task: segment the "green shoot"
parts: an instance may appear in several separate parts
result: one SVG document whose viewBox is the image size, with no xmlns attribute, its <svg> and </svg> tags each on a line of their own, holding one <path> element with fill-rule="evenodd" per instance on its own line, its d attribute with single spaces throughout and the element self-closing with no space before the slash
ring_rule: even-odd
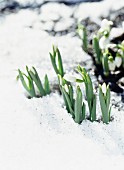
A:
<svg viewBox="0 0 124 170">
<path fill-rule="evenodd" d="M 79 86 L 77 86 L 76 93 L 76 99 L 74 99 L 73 92 L 73 88 L 70 84 L 66 84 L 63 78 L 59 75 L 59 80 L 62 82 L 64 82 L 63 85 L 60 85 L 60 88 L 62 92 L 63 97 L 66 107 L 67 111 L 72 115 L 72 117 L 76 123 L 80 124 L 85 118 L 85 105 L 83 101 L 82 100 L 82 94 L 81 90 Z"/>
<path fill-rule="evenodd" d="M 99 40 L 97 36 L 95 35 L 94 34 L 93 41 L 93 47 L 95 55 L 96 62 L 99 64 L 101 64 L 101 57 L 102 53 L 100 48 L 99 45 Z"/>
<path fill-rule="evenodd" d="M 19 78 L 21 81 L 23 86 L 28 93 L 29 93 L 30 97 L 36 97 L 36 95 L 34 87 L 33 81 L 31 77 L 24 74 L 24 72 L 23 74 L 19 68 L 18 70 L 19 74 Z M 26 83 L 25 78 L 28 80 L 28 83 Z"/>
<path fill-rule="evenodd" d="M 89 51 L 88 50 L 88 45 L 87 32 L 86 27 L 80 24 L 79 23 L 77 31 L 80 38 L 81 38 L 82 42 L 82 47 L 85 52 Z"/>
<path fill-rule="evenodd" d="M 50 94 L 50 90 L 49 81 L 47 75 L 45 75 L 44 82 L 44 88 L 38 74 L 35 68 L 33 66 L 31 70 L 28 69 L 28 66 L 26 66 L 27 75 L 21 72 L 19 68 L 18 70 L 19 74 L 18 76 L 21 81 L 23 86 L 26 90 L 29 93 L 30 97 L 37 97 L 36 94 L 34 86 L 34 82 L 39 92 L 39 94 L 41 97 L 46 95 L 49 94 Z M 26 82 L 24 78 L 26 78 L 28 81 L 28 85 Z"/>
<path fill-rule="evenodd" d="M 107 124 L 110 120 L 111 109 L 110 104 L 110 96 L 111 98 L 110 93 L 110 89 L 108 84 L 107 87 L 105 83 L 101 86 L 100 84 L 99 87 L 99 97 L 100 103 L 102 114 L 103 122 Z"/>
<path fill-rule="evenodd" d="M 108 58 L 108 53 L 104 52 L 106 53 L 103 53 L 102 64 L 104 72 L 104 75 L 107 76 L 109 75 L 109 71 Z"/>
<path fill-rule="evenodd" d="M 53 46 L 53 52 L 48 54 L 50 54 L 51 61 L 54 69 L 57 75 L 59 74 L 63 77 L 64 76 L 64 72 L 63 67 L 62 60 L 60 52 L 58 48 Z"/>
<path fill-rule="evenodd" d="M 85 85 L 86 95 L 88 103 L 89 110 L 90 114 L 90 120 L 92 121 L 96 121 L 96 96 L 93 91 L 93 87 L 91 79 L 85 68 L 83 68 L 80 66 L 78 66 L 77 70 L 81 75 Z"/>
</svg>

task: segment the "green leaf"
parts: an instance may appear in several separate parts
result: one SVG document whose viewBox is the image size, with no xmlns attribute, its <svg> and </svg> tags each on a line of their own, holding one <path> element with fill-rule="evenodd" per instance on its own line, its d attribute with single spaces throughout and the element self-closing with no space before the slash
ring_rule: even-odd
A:
<svg viewBox="0 0 124 170">
<path fill-rule="evenodd" d="M 83 49 L 86 53 L 88 50 L 88 44 L 87 35 L 87 31 L 85 27 L 84 26 L 83 33 Z"/>
<path fill-rule="evenodd" d="M 84 81 L 85 80 L 77 79 L 76 78 L 76 82 L 79 83 L 83 83 Z"/>
<path fill-rule="evenodd" d="M 37 72 L 35 68 L 33 67 L 32 66 L 33 72 L 32 70 L 28 71 L 30 70 L 27 70 L 30 76 L 35 83 L 39 91 L 41 96 L 45 96 L 46 94 L 41 81 Z"/>
<path fill-rule="evenodd" d="M 69 87 L 69 94 L 70 100 L 72 104 L 72 108 L 74 104 L 73 101 L 74 103 L 73 98 L 73 89 L 71 85 L 67 86 Z"/>
<path fill-rule="evenodd" d="M 87 32 L 86 27 L 82 26 L 84 25 L 78 24 L 78 27 L 77 32 L 79 35 L 79 36 L 82 40 L 82 47 L 85 52 L 87 52 L 88 48 L 88 43 L 87 36 Z M 81 35 L 80 33 L 81 31 Z"/>
<path fill-rule="evenodd" d="M 109 111 L 110 103 L 110 96 L 111 98 L 110 94 L 110 90 L 109 85 L 107 85 L 106 98 L 107 111 L 108 109 Z"/>
<path fill-rule="evenodd" d="M 93 39 L 93 47 L 96 57 L 96 62 L 99 64 L 101 64 L 101 50 L 99 46 L 99 41 L 96 35 L 95 35 Z"/>
<path fill-rule="evenodd" d="M 82 110 L 82 121 L 85 120 L 86 108 L 86 106 L 84 102 L 83 101 Z"/>
<path fill-rule="evenodd" d="M 20 71 L 20 69 L 18 69 L 19 75 L 20 81 L 21 79 L 22 84 L 25 89 L 29 94 L 31 97 L 36 97 L 35 91 L 33 83 L 33 80 L 29 77 L 25 75 L 25 74 Z M 25 81 L 24 77 L 24 75 L 26 79 L 27 77 L 28 82 L 28 86 Z"/>
<path fill-rule="evenodd" d="M 78 85 L 76 95 L 75 106 L 74 110 L 75 118 L 75 122 L 79 124 L 82 122 L 82 93 L 79 86 Z"/>
<path fill-rule="evenodd" d="M 72 104 L 70 99 L 69 96 L 65 90 L 63 86 L 62 87 L 62 91 L 65 97 L 68 104 L 70 114 L 74 117 L 74 112 L 72 108 Z"/>
<path fill-rule="evenodd" d="M 64 72 L 63 67 L 61 55 L 59 49 L 57 47 L 58 60 L 58 66 L 59 74 L 63 77 L 64 76 Z"/>
<path fill-rule="evenodd" d="M 54 56 L 50 53 L 49 52 L 50 56 L 51 62 L 53 66 L 54 70 L 56 73 L 56 74 L 60 74 L 59 73 L 56 63 Z"/>
<path fill-rule="evenodd" d="M 91 121 L 96 121 L 96 96 L 94 95 L 92 108 L 91 115 Z"/>
<path fill-rule="evenodd" d="M 46 94 L 50 94 L 50 87 L 48 77 L 49 76 L 45 75 L 44 82 L 44 89 Z"/>
<path fill-rule="evenodd" d="M 109 113 L 109 122 L 111 118 L 111 110 L 112 106 L 110 106 Z"/>
<path fill-rule="evenodd" d="M 102 113 L 103 121 L 104 123 L 108 123 L 109 121 L 109 115 L 106 104 L 104 99 L 104 95 L 103 95 L 101 86 L 99 86 L 99 96 L 101 109 Z"/>
<path fill-rule="evenodd" d="M 109 71 L 108 58 L 108 54 L 106 53 L 103 54 L 102 63 L 104 71 L 104 73 L 107 77 L 109 75 Z"/>
</svg>

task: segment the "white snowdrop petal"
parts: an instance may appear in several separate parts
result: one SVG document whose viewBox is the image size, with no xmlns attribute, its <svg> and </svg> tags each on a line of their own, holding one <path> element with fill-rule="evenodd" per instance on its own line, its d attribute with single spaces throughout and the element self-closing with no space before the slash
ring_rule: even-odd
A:
<svg viewBox="0 0 124 170">
<path fill-rule="evenodd" d="M 109 21 L 109 25 L 113 25 L 113 22 L 111 21 Z"/>
<path fill-rule="evenodd" d="M 69 93 L 69 90 L 67 84 L 66 85 L 65 83 L 64 88 L 67 93 Z"/>
<path fill-rule="evenodd" d="M 116 58 L 115 56 L 115 63 L 118 68 L 121 66 L 122 62 L 122 58 L 117 56 Z"/>
<path fill-rule="evenodd" d="M 114 71 L 116 66 L 114 61 L 109 61 L 108 63 L 109 65 L 109 69 L 110 71 Z"/>
<path fill-rule="evenodd" d="M 121 44 L 124 46 L 124 39 Z"/>
<path fill-rule="evenodd" d="M 81 29 L 79 29 L 78 33 L 81 39 L 82 37 L 83 39 L 83 30 Z"/>
<path fill-rule="evenodd" d="M 65 74 L 63 78 L 67 81 L 72 82 L 76 82 L 76 77 L 73 76 L 68 74 Z"/>
<path fill-rule="evenodd" d="M 123 55 L 123 51 L 120 49 L 119 48 L 118 53 L 122 56 Z"/>
<path fill-rule="evenodd" d="M 102 91 L 105 95 L 106 93 L 106 89 L 107 91 L 106 85 L 107 84 L 103 83 L 102 87 Z"/>
<path fill-rule="evenodd" d="M 101 23 L 101 28 L 104 30 L 110 30 L 110 26 L 114 24 L 113 23 L 112 21 L 108 21 L 107 19 L 103 19 Z"/>
<path fill-rule="evenodd" d="M 109 43 L 110 42 L 108 37 L 107 39 L 105 36 L 104 36 L 102 37 L 101 37 L 99 41 L 99 45 L 101 49 L 105 49 Z"/>
</svg>

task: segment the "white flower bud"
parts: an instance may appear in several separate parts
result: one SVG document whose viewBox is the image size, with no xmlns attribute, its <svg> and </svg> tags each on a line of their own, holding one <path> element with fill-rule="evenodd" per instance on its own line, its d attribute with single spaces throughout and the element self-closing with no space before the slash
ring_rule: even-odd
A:
<svg viewBox="0 0 124 170">
<path fill-rule="evenodd" d="M 67 84 L 66 85 L 65 83 L 64 88 L 67 93 L 69 93 L 69 90 Z"/>
<path fill-rule="evenodd" d="M 74 77 L 74 76 L 69 74 L 65 74 L 63 78 L 67 81 L 69 82 L 73 82 L 71 83 L 76 82 L 76 77 Z"/>
<path fill-rule="evenodd" d="M 109 31 L 110 30 L 110 26 L 114 24 L 113 23 L 112 21 L 108 21 L 107 19 L 103 19 L 101 23 L 101 29 L 104 30 L 108 30 Z"/>
<path fill-rule="evenodd" d="M 102 91 L 105 95 L 106 94 L 107 88 L 105 83 L 103 83 L 102 87 Z"/>
<path fill-rule="evenodd" d="M 84 30 L 80 29 L 79 28 L 78 33 L 81 39 L 85 38 L 84 37 L 83 31 Z"/>
<path fill-rule="evenodd" d="M 114 71 L 116 66 L 114 61 L 110 61 L 108 62 L 109 68 L 110 71 Z"/>
<path fill-rule="evenodd" d="M 123 53 L 122 49 L 119 49 L 118 52 L 122 57 Z"/>
<path fill-rule="evenodd" d="M 124 39 L 121 44 L 122 44 L 123 47 L 124 45 Z"/>
<path fill-rule="evenodd" d="M 121 66 L 122 62 L 122 57 L 118 56 L 116 56 L 115 59 L 115 65 L 119 68 Z"/>
<path fill-rule="evenodd" d="M 101 37 L 99 41 L 99 45 L 101 49 L 105 49 L 109 43 L 110 42 L 108 37 L 107 39 L 105 36 L 104 36 L 102 37 Z"/>
</svg>

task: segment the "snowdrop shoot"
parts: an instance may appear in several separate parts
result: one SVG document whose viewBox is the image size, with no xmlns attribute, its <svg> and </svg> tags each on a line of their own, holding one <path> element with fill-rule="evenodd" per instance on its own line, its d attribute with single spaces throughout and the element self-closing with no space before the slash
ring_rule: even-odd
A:
<svg viewBox="0 0 124 170">
<path fill-rule="evenodd" d="M 27 75 L 23 73 L 19 68 L 18 71 L 19 75 L 18 76 L 21 81 L 22 84 L 25 89 L 28 93 L 30 97 L 36 97 L 35 89 L 34 88 L 34 84 L 32 78 L 31 79 L 30 75 Z"/>
<path fill-rule="evenodd" d="M 38 95 L 42 97 L 43 96 L 48 95 L 46 94 L 50 94 L 50 87 L 48 77 L 49 76 L 45 75 L 44 80 L 44 87 L 43 85 L 35 68 L 33 66 L 31 70 L 28 69 L 28 66 L 26 66 L 27 75 L 21 72 L 19 68 L 18 70 L 19 74 L 19 78 L 21 81 L 23 86 L 26 90 L 29 93 L 30 97 L 37 97 L 35 90 L 34 85 L 35 84 L 39 92 L 39 94 Z M 28 85 L 26 82 L 24 78 L 25 76 L 27 80 L 28 78 Z"/>
<path fill-rule="evenodd" d="M 77 71 L 81 74 L 82 78 L 83 83 L 84 81 L 85 87 L 86 95 L 88 103 L 88 104 L 90 115 L 89 117 L 91 121 L 96 121 L 96 96 L 93 91 L 93 85 L 90 77 L 85 68 L 84 68 L 80 66 L 78 66 L 77 69 Z"/>
<path fill-rule="evenodd" d="M 87 36 L 87 32 L 86 27 L 80 24 L 78 26 L 77 32 L 82 41 L 82 47 L 85 52 L 87 52 L 88 48 L 88 43 Z"/>
<path fill-rule="evenodd" d="M 108 52 L 104 52 L 106 53 L 103 53 L 102 64 L 104 72 L 104 75 L 107 76 L 109 75 L 109 71 L 108 58 Z"/>
<path fill-rule="evenodd" d="M 76 87 L 76 98 L 74 98 L 73 91 L 73 87 L 69 84 L 70 85 L 66 84 L 64 85 L 60 86 L 62 93 L 65 104 L 67 110 L 72 116 L 72 117 L 76 123 L 80 124 L 85 118 L 85 105 L 82 98 L 82 94 L 81 90 L 79 86 Z M 62 75 L 59 75 L 59 79 L 65 79 L 60 76 Z M 64 81 L 62 80 L 61 80 L 59 81 Z"/>
<path fill-rule="evenodd" d="M 50 56 L 51 62 L 55 72 L 56 72 L 57 76 L 59 74 L 63 77 L 64 76 L 64 72 L 62 60 L 60 52 L 58 48 L 54 46 L 53 47 L 53 52 L 48 54 L 50 54 Z"/>
<path fill-rule="evenodd" d="M 110 119 L 111 109 L 110 102 L 110 98 L 111 98 L 109 85 L 106 86 L 106 85 L 104 82 L 103 85 L 99 85 L 99 97 L 102 114 L 102 116 L 103 122 L 107 124 L 108 122 L 109 124 Z"/>
<path fill-rule="evenodd" d="M 93 41 L 93 47 L 95 55 L 95 59 L 98 64 L 101 64 L 101 55 L 102 55 L 99 43 L 99 40 L 97 36 L 95 35 L 94 34 Z"/>
</svg>

